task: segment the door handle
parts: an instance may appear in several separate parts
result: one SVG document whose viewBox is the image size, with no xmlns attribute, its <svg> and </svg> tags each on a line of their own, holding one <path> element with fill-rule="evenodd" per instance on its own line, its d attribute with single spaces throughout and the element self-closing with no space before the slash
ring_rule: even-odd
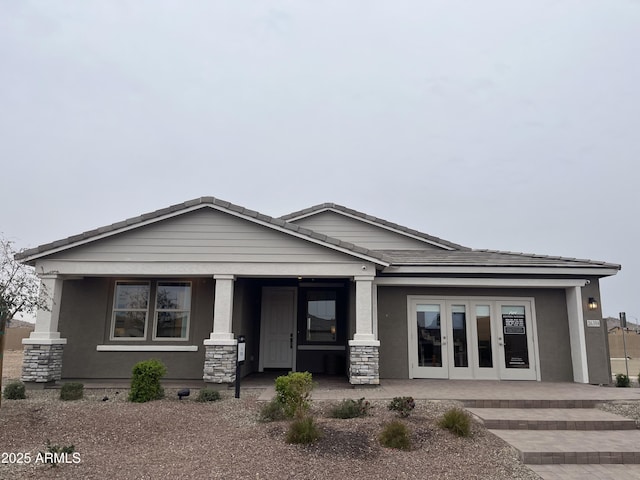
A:
<svg viewBox="0 0 640 480">
<path fill-rule="evenodd" d="M 293 333 L 291 333 L 290 336 L 290 349 L 294 348 L 293 347 Z"/>
</svg>

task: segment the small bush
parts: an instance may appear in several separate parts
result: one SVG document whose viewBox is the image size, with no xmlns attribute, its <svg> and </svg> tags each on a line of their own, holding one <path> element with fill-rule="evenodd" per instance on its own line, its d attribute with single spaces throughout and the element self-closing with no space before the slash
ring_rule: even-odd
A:
<svg viewBox="0 0 640 480">
<path fill-rule="evenodd" d="M 83 398 L 83 383 L 78 383 L 70 382 L 62 385 L 60 392 L 60 399 L 65 401 L 72 400 L 78 400 Z"/>
<path fill-rule="evenodd" d="M 287 432 L 286 442 L 292 444 L 310 444 L 317 440 L 322 435 L 313 418 L 309 416 L 301 416 L 292 421 Z"/>
<path fill-rule="evenodd" d="M 371 408 L 370 402 L 367 401 L 363 398 L 356 400 L 350 399 L 344 399 L 335 407 L 331 410 L 330 415 L 335 418 L 346 419 L 366 416 Z"/>
<path fill-rule="evenodd" d="M 162 362 L 156 359 L 152 359 L 144 361 L 138 362 L 132 369 L 133 376 L 131 382 L 131 390 L 129 394 L 129 401 L 141 403 L 163 398 L 164 396 L 164 391 L 160 384 L 160 380 L 166 373 L 166 367 Z"/>
<path fill-rule="evenodd" d="M 450 431 L 455 434 L 462 437 L 468 437 L 471 433 L 471 417 L 466 411 L 460 408 L 452 408 L 447 411 L 439 421 L 439 426 Z"/>
<path fill-rule="evenodd" d="M 379 436 L 379 440 L 382 445 L 389 448 L 405 450 L 410 450 L 411 445 L 408 428 L 401 422 L 397 420 L 394 420 L 386 425 Z"/>
<path fill-rule="evenodd" d="M 275 384 L 276 396 L 277 400 L 282 406 L 285 414 L 289 419 L 296 415 L 301 415 L 309 409 L 310 403 L 310 394 L 313 387 L 313 382 L 311 373 L 307 372 L 290 372 L 288 375 L 276 377 Z"/>
<path fill-rule="evenodd" d="M 286 418 L 284 411 L 283 406 L 276 397 L 269 402 L 264 405 L 261 409 L 259 417 L 260 421 L 265 422 L 277 421 L 282 420 Z"/>
<path fill-rule="evenodd" d="M 411 412 L 415 407 L 415 402 L 413 397 L 394 397 L 388 406 L 388 409 L 397 412 L 398 416 L 403 417 L 408 417 Z"/>
<path fill-rule="evenodd" d="M 616 387 L 629 387 L 630 385 L 630 381 L 629 377 L 625 374 L 619 373 L 621 374 L 616 374 Z"/>
<path fill-rule="evenodd" d="M 199 390 L 198 396 L 196 400 L 199 402 L 209 402 L 221 400 L 221 396 L 219 391 L 206 387 Z"/>
<path fill-rule="evenodd" d="M 75 446 L 73 445 L 64 446 L 58 445 L 52 445 L 49 439 L 45 444 L 47 453 L 55 455 L 49 456 L 44 454 L 44 452 L 40 452 L 45 463 L 51 463 L 55 466 L 57 466 L 57 459 L 61 456 L 67 456 L 73 454 L 75 451 Z"/>
<path fill-rule="evenodd" d="M 15 381 L 7 384 L 4 390 L 3 394 L 3 398 L 10 400 L 26 399 L 25 384 L 19 381 Z"/>
</svg>

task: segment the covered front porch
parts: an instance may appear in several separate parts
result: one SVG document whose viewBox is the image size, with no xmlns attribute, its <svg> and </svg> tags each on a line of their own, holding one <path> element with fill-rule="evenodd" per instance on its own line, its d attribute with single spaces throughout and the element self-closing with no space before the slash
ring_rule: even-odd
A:
<svg viewBox="0 0 640 480">
<path fill-rule="evenodd" d="M 204 341 L 205 350 L 204 381 L 214 383 L 232 383 L 235 379 L 235 362 L 238 339 L 241 335 L 245 341 L 245 362 L 241 370 L 242 377 L 256 372 L 275 371 L 308 371 L 315 374 L 347 376 L 351 384 L 379 384 L 379 377 L 377 327 L 374 314 L 375 287 L 372 276 L 334 277 L 320 277 L 238 278 L 230 276 L 215 276 L 215 296 L 213 330 L 209 338 Z"/>
<path fill-rule="evenodd" d="M 38 313 L 36 328 L 30 338 L 25 339 L 22 380 L 34 383 L 48 383 L 63 379 L 127 379 L 136 361 L 154 357 L 163 361 L 169 369 L 168 379 L 193 381 L 199 378 L 214 384 L 231 384 L 235 382 L 238 337 L 244 337 L 246 350 L 245 362 L 241 369 L 241 377 L 257 372 L 309 371 L 315 374 L 343 376 L 353 384 L 379 384 L 376 330 L 373 312 L 375 289 L 372 275 L 353 275 L 364 266 L 350 267 L 352 275 L 299 275 L 284 274 L 280 276 L 223 274 L 188 276 L 131 275 L 88 276 L 53 274 L 42 275 L 41 279 L 49 304 Z M 168 316 L 170 325 L 161 327 L 161 319 L 167 319 L 167 310 L 160 300 L 164 294 L 175 294 L 188 299 L 181 302 L 182 312 Z M 144 291 L 145 312 L 138 312 L 122 301 L 136 291 L 135 301 L 140 303 L 140 294 Z"/>
</svg>

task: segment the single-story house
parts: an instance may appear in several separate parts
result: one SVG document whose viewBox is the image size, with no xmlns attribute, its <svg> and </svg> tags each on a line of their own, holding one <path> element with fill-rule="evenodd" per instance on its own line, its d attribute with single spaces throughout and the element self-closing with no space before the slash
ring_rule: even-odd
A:
<svg viewBox="0 0 640 480">
<path fill-rule="evenodd" d="M 168 365 L 167 379 L 198 379 L 221 384 L 234 382 L 239 336 L 245 337 L 242 375 L 274 369 L 348 375 L 351 384 L 378 384 L 382 378 L 421 378 L 568 381 L 599 384 L 611 383 L 606 323 L 602 321 L 599 279 L 618 273 L 620 265 L 598 261 L 473 249 L 332 203 L 323 204 L 275 218 L 211 197 L 203 197 L 50 243 L 18 254 L 17 259 L 34 267 L 48 296 L 49 308 L 38 311 L 35 331 L 24 341 L 23 381 L 48 382 L 63 379 L 129 379 L 134 363 L 154 356 Z"/>
</svg>

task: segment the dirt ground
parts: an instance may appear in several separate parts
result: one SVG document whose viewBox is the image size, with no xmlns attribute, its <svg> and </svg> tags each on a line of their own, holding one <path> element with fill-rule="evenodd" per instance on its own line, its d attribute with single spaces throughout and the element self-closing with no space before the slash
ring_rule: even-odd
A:
<svg viewBox="0 0 640 480">
<path fill-rule="evenodd" d="M 2 374 L 3 384 L 9 380 L 16 380 L 20 378 L 22 365 L 23 352 L 20 350 L 10 350 L 3 353 L 3 370 Z"/>
<path fill-rule="evenodd" d="M 375 401 L 371 416 L 345 420 L 329 418 L 327 414 L 331 403 L 316 402 L 312 411 L 322 433 L 320 440 L 310 446 L 290 445 L 285 440 L 290 421 L 263 423 L 257 419 L 262 403 L 258 401 L 258 391 L 244 391 L 241 399 L 235 399 L 229 391 L 220 402 L 197 403 L 192 396 L 181 401 L 176 398 L 176 390 L 167 390 L 165 399 L 138 405 L 126 401 L 127 391 L 86 390 L 83 401 L 59 401 L 59 390 L 27 391 L 27 400 L 3 400 L 0 415 L 0 479 L 159 479 L 172 478 L 191 479 L 321 479 L 340 478 L 376 480 L 381 479 L 511 479 L 532 480 L 540 478 L 519 461 L 515 450 L 474 422 L 471 438 L 460 438 L 438 427 L 437 420 L 454 403 L 419 401 L 410 417 L 401 421 L 409 428 L 412 445 L 410 452 L 381 447 L 378 437 L 384 425 L 396 418 L 383 401 Z M 47 442 L 60 448 L 73 448 L 73 453 L 57 466 L 46 463 L 37 454 L 47 452 Z"/>
</svg>

